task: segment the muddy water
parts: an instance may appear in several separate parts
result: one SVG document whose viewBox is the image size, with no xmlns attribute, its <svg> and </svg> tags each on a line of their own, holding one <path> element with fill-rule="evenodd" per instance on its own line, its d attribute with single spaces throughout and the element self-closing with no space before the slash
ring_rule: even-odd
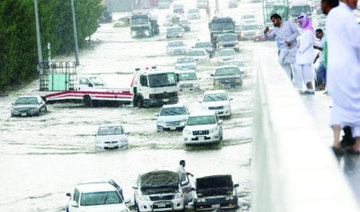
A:
<svg viewBox="0 0 360 212">
<path fill-rule="evenodd" d="M 254 65 L 252 50 L 254 43 L 249 41 L 240 43 L 241 49 L 239 56 L 245 61 L 248 67 L 248 72 L 242 88 L 228 91 L 232 98 L 232 117 L 224 122 L 224 140 L 220 145 L 208 147 L 184 147 L 181 137 L 182 132 L 156 132 L 154 115 L 160 108 L 141 109 L 130 107 L 105 108 L 107 107 L 87 108 L 77 104 L 56 104 L 48 105 L 49 113 L 39 117 L 15 118 L 10 117 L 10 106 L 17 96 L 34 93 L 38 87 L 37 81 L 0 99 L 0 178 L 1 186 L 0 211 L 63 211 L 67 202 L 66 192 L 70 192 L 75 184 L 82 180 L 95 177 L 112 178 L 124 188 L 125 196 L 132 199 L 133 194 L 131 188 L 139 173 L 159 169 L 176 170 L 179 160 L 183 159 L 187 161 L 187 169 L 197 177 L 214 174 L 225 173 L 232 174 L 235 183 L 240 183 L 239 192 L 244 211 L 249 206 L 250 182 L 251 133 L 254 90 Z M 92 37 L 93 43 L 89 48 L 81 51 L 79 73 L 100 74 L 109 87 L 125 88 L 129 86 L 133 68 L 152 65 L 165 66 L 172 66 L 178 57 L 166 56 L 166 47 L 165 28 L 162 24 L 169 10 L 158 10 L 161 29 L 161 36 L 136 40 L 130 38 L 129 28 L 113 28 L 111 24 L 103 24 Z M 95 151 L 94 144 L 96 130 L 100 124 L 121 123 L 130 134 L 129 139 L 129 149 L 122 151 Z M 215 57 L 207 63 L 200 65 L 197 70 L 201 85 L 202 92 L 180 94 L 180 103 L 186 104 L 191 111 L 200 109 L 199 99 L 204 91 L 213 89 L 210 75 L 217 66 Z M 204 10 L 202 20 L 191 21 L 192 31 L 185 34 L 184 40 L 190 48 L 198 40 L 210 40 Z M 245 3 L 237 9 L 227 9 L 226 5 L 222 5 L 224 13 L 238 20 L 242 11 L 253 12 L 257 7 L 260 12 L 260 5 Z M 114 14 L 115 19 L 123 14 Z M 184 5 L 189 9 L 192 5 Z"/>
</svg>

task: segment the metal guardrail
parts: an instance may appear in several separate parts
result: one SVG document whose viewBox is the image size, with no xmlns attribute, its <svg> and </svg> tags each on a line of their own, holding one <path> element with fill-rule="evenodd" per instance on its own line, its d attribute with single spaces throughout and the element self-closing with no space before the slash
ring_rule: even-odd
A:
<svg viewBox="0 0 360 212">
<path fill-rule="evenodd" d="M 254 118 L 254 138 L 252 154 L 252 178 L 253 184 L 252 205 L 251 212 L 326 212 L 340 211 L 355 212 L 360 211 L 355 201 L 352 193 L 331 151 L 321 140 L 319 134 L 316 130 L 315 124 L 307 112 L 302 101 L 291 84 L 285 73 L 275 59 L 271 61 L 264 61 L 269 55 L 263 52 L 262 59 L 257 71 L 256 95 L 255 96 L 256 102 Z"/>
</svg>

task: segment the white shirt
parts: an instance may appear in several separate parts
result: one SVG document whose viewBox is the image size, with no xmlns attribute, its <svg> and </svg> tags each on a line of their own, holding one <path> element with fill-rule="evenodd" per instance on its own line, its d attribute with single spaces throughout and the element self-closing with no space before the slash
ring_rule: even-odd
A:
<svg viewBox="0 0 360 212">
<path fill-rule="evenodd" d="M 321 48 L 325 48 L 324 47 L 326 40 L 325 36 L 323 36 L 318 43 L 317 46 Z M 319 50 L 319 60 L 320 64 L 322 62 L 324 62 L 324 57 L 323 53 L 324 49 L 323 50 Z"/>
<path fill-rule="evenodd" d="M 179 165 L 177 171 L 179 175 L 180 179 L 182 179 L 182 180 L 186 177 L 187 173 L 185 169 L 182 165 Z"/>
<path fill-rule="evenodd" d="M 342 2 L 340 2 L 338 7 L 332 9 L 328 14 L 326 24 L 328 51 L 327 84 L 327 88 L 333 100 L 333 110 L 331 120 L 331 124 L 341 124 L 345 123 L 349 124 L 360 125 L 360 44 L 360 38 L 359 29 L 354 15 L 352 9 Z"/>
<path fill-rule="evenodd" d="M 314 51 L 313 47 L 314 43 L 314 34 L 312 31 L 308 30 L 303 30 L 300 37 L 300 43 L 297 52 L 296 59 L 296 63 L 299 64 L 312 64 L 314 59 Z"/>
<path fill-rule="evenodd" d="M 279 57 L 280 63 L 294 63 L 295 61 L 297 45 L 296 39 L 299 35 L 299 33 L 298 29 L 292 22 L 288 21 L 283 21 L 280 27 L 276 27 L 272 30 L 266 33 L 265 34 L 265 38 L 268 39 L 274 39 L 276 35 L 278 39 L 280 44 L 280 52 Z M 289 42 L 291 45 L 289 48 L 285 42 Z"/>
</svg>

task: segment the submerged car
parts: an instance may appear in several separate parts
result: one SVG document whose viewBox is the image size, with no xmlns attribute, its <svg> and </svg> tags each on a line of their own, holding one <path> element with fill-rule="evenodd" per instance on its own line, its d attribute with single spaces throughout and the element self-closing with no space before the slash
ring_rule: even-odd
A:
<svg viewBox="0 0 360 212">
<path fill-rule="evenodd" d="M 208 110 L 213 111 L 215 112 L 217 116 L 222 117 L 227 116 L 225 117 L 230 117 L 231 115 L 231 106 L 230 101 L 232 101 L 232 97 L 230 99 L 226 91 L 222 90 L 217 90 L 215 91 L 209 91 L 205 92 L 201 101 L 200 101 L 202 105 L 203 110 Z"/>
<path fill-rule="evenodd" d="M 166 130 L 179 130 L 184 128 L 189 113 L 188 109 L 185 105 L 181 104 L 176 104 L 174 105 L 165 105 L 161 107 L 160 113 L 155 115 L 157 118 L 157 130 L 158 132 Z"/>
<path fill-rule="evenodd" d="M 215 74 L 211 74 L 212 77 L 214 77 L 214 84 L 213 82 L 214 87 L 219 86 L 226 86 L 231 87 L 242 86 L 242 75 L 239 68 L 235 66 L 224 66 L 219 68 L 217 68 L 214 73 Z"/>
<path fill-rule="evenodd" d="M 216 115 L 214 111 L 204 110 L 205 111 L 194 112 L 189 115 L 186 125 L 183 131 L 183 138 L 185 145 L 212 144 L 216 144 L 220 142 L 223 138 L 223 131 L 222 126 L 223 120 L 219 119 L 217 115 Z"/>
<path fill-rule="evenodd" d="M 170 55 L 185 55 L 187 52 L 187 48 L 185 44 L 183 43 L 185 42 L 179 41 L 171 41 L 173 42 L 168 42 L 167 47 L 167 54 Z"/>
<path fill-rule="evenodd" d="M 136 210 L 140 212 L 161 211 L 184 211 L 186 204 L 192 201 L 193 195 L 192 188 L 187 176 L 182 177 L 176 172 L 164 170 L 160 170 L 158 171 L 152 171 L 144 174 L 140 174 L 137 179 L 136 184 L 133 188 L 134 190 L 134 199 Z"/>
<path fill-rule="evenodd" d="M 233 183 L 231 175 L 211 175 L 213 176 L 208 176 L 196 179 L 196 196 L 194 199 L 194 210 L 196 211 L 209 210 L 214 211 L 212 210 L 238 209 L 238 202 L 237 189 L 236 189 L 239 185 Z"/>
<path fill-rule="evenodd" d="M 179 23 L 181 27 L 182 27 L 185 32 L 190 32 L 191 28 L 190 27 L 190 22 L 187 20 L 180 20 L 180 23 Z"/>
<path fill-rule="evenodd" d="M 128 138 L 129 132 L 125 132 L 125 131 L 122 125 L 101 125 L 98 129 L 96 136 L 95 143 L 96 149 L 106 150 L 107 149 L 126 149 L 128 146 Z"/>
<path fill-rule="evenodd" d="M 187 17 L 189 20 L 192 19 L 199 19 L 201 18 L 201 14 L 199 9 L 190 9 L 188 12 Z"/>
<path fill-rule="evenodd" d="M 217 37 L 217 48 L 220 49 L 225 48 L 229 48 L 233 49 L 237 52 L 239 52 L 239 44 L 238 35 L 233 33 L 231 34 L 222 34 Z"/>
<path fill-rule="evenodd" d="M 72 194 L 68 193 L 66 195 L 70 197 L 69 203 L 66 207 L 66 212 L 75 212 L 82 211 L 86 212 L 101 211 L 126 212 L 130 211 L 126 206 L 124 201 L 121 195 L 116 187 L 108 182 L 90 182 L 86 183 L 81 183 L 75 186 L 75 188 Z"/>
<path fill-rule="evenodd" d="M 236 59 L 237 57 L 235 50 L 231 49 L 223 49 L 219 51 L 217 58 L 218 64 L 220 65 L 224 64 L 224 62 Z"/>
<path fill-rule="evenodd" d="M 47 112 L 47 109 L 45 101 L 44 102 L 40 96 L 21 96 L 16 99 L 14 103 L 12 103 L 11 112 L 11 116 L 38 116 Z"/>
<path fill-rule="evenodd" d="M 213 57 L 215 53 L 215 50 L 213 44 L 210 42 L 197 42 L 193 48 L 194 49 L 202 49 L 206 50 L 210 57 Z"/>
<path fill-rule="evenodd" d="M 242 75 L 246 75 L 247 73 L 247 69 L 245 63 L 241 60 L 229 60 L 231 61 L 227 61 L 222 64 L 225 66 L 237 66 L 235 67 L 239 68 L 240 72 Z"/>
<path fill-rule="evenodd" d="M 195 71 L 187 70 L 189 71 L 181 71 L 177 72 L 179 80 L 179 90 L 182 91 L 199 91 L 200 89 L 200 84 Z"/>
<path fill-rule="evenodd" d="M 259 35 L 259 30 L 261 29 L 259 25 L 257 24 L 246 24 L 248 25 L 243 25 L 241 28 L 240 39 L 243 40 L 247 40 L 254 39 L 254 38 L 258 33 Z"/>
<path fill-rule="evenodd" d="M 178 70 L 195 70 L 197 66 L 197 64 L 195 60 L 196 59 L 190 58 L 184 57 L 186 58 L 178 58 L 175 65 L 175 69 Z"/>
<path fill-rule="evenodd" d="M 201 63 L 205 62 L 209 60 L 209 56 L 207 52 L 205 51 L 207 50 L 201 49 L 194 49 L 190 50 L 186 56 L 190 58 L 193 58 L 197 63 Z"/>
<path fill-rule="evenodd" d="M 174 27 L 167 28 L 166 38 L 182 38 L 184 34 L 184 32 L 182 28 L 178 26 Z"/>
</svg>

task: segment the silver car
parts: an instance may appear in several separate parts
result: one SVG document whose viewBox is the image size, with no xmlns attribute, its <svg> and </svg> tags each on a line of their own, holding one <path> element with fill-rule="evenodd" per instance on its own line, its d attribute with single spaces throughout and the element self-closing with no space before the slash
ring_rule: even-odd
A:
<svg viewBox="0 0 360 212">
<path fill-rule="evenodd" d="M 45 101 L 44 102 L 40 96 L 22 96 L 18 98 L 14 101 L 16 102 L 12 103 L 11 112 L 11 116 L 38 116 L 47 112 L 47 109 Z"/>
<path fill-rule="evenodd" d="M 175 69 L 178 70 L 195 70 L 197 66 L 197 65 L 196 61 L 192 58 L 188 58 L 184 57 L 186 58 L 178 58 L 176 63 L 175 65 Z"/>
<path fill-rule="evenodd" d="M 165 105 L 161 108 L 160 113 L 155 115 L 157 118 L 157 130 L 158 132 L 166 130 L 180 130 L 184 128 L 189 113 L 188 109 L 185 105 L 179 104 L 175 104 L 177 105 Z"/>
<path fill-rule="evenodd" d="M 101 125 L 98 130 L 97 134 L 96 135 L 96 139 L 95 143 L 96 149 L 102 150 L 111 149 L 124 149 L 128 148 L 128 138 L 129 132 L 125 132 L 124 128 L 120 125 Z"/>
<path fill-rule="evenodd" d="M 185 44 L 183 43 L 185 42 L 179 41 L 172 41 L 174 42 L 169 42 L 167 46 L 167 54 L 170 55 L 185 55 L 187 52 L 187 48 Z"/>
</svg>

